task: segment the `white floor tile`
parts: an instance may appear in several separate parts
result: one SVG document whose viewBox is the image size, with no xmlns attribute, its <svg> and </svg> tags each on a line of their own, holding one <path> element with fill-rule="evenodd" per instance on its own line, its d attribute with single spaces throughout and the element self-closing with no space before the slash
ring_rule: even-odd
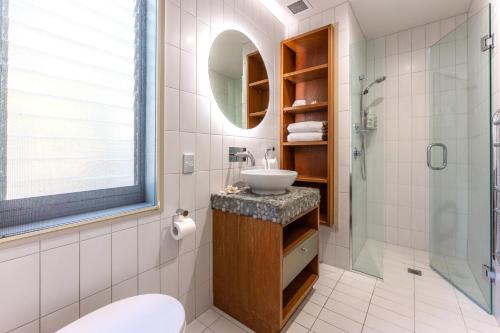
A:
<svg viewBox="0 0 500 333">
<path fill-rule="evenodd" d="M 362 324 L 361 324 L 341 315 L 329 310 L 324 308 L 320 313 L 318 318 L 328 323 L 337 327 L 346 332 L 353 333 L 360 333 L 362 329 Z"/>
<path fill-rule="evenodd" d="M 363 324 L 366 316 L 366 312 L 352 307 L 343 303 L 336 301 L 330 298 L 325 305 L 325 308 L 332 311 L 344 316 L 359 323 Z"/>
<path fill-rule="evenodd" d="M 244 333 L 245 331 L 239 327 L 234 324 L 226 318 L 224 316 L 220 316 L 209 328 L 216 333 Z"/>
<path fill-rule="evenodd" d="M 294 322 L 287 326 L 283 329 L 282 333 L 308 333 L 309 331 L 308 329 Z"/>
<path fill-rule="evenodd" d="M 384 248 L 384 280 L 378 279 L 320 263 L 320 276 L 312 291 L 287 325 L 282 330 L 287 333 L 335 333 L 339 332 L 356 333 L 404 333 L 408 332 L 423 333 L 500 333 L 500 327 L 493 316 L 489 315 L 455 288 L 429 267 L 428 253 L 389 244 L 382 244 Z M 188 327 L 192 330 L 202 328 L 204 333 L 237 333 L 252 332 L 249 328 L 216 308 L 211 308 L 196 319 L 198 324 Z M 411 275 L 406 270 L 410 267 L 416 267 L 422 271 L 422 276 Z M 446 264 L 453 269 L 453 262 Z"/>
<path fill-rule="evenodd" d="M 212 309 L 209 309 L 197 318 L 201 323 L 208 327 L 216 321 L 220 316 L 217 312 Z"/>
<path fill-rule="evenodd" d="M 334 326 L 329 324 L 326 322 L 322 320 L 318 319 L 316 321 L 311 329 L 311 332 L 320 333 L 345 333 L 342 330 Z"/>
<path fill-rule="evenodd" d="M 301 311 L 302 312 L 299 312 L 294 321 L 302 326 L 307 328 L 310 329 L 314 323 L 316 319 L 316 317 L 309 314 L 305 312 Z"/>
<path fill-rule="evenodd" d="M 204 332 L 207 328 L 206 326 L 202 324 L 199 320 L 196 319 L 190 323 L 186 328 L 186 333 L 200 333 Z"/>
</svg>

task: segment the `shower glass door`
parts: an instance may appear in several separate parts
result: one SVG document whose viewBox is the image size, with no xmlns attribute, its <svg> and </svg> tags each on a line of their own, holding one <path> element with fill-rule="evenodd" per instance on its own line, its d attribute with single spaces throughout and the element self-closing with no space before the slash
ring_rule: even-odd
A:
<svg viewBox="0 0 500 333">
<path fill-rule="evenodd" d="M 490 34 L 490 8 L 486 7 L 431 47 L 429 57 L 430 108 L 429 115 L 429 145 L 427 149 L 427 162 L 429 169 L 429 243 L 431 267 L 484 309 L 491 312 L 492 292 L 491 282 L 485 277 L 483 265 L 491 266 L 491 239 L 492 231 L 491 208 L 491 61 L 490 50 L 482 51 L 480 47 L 481 38 Z"/>
</svg>

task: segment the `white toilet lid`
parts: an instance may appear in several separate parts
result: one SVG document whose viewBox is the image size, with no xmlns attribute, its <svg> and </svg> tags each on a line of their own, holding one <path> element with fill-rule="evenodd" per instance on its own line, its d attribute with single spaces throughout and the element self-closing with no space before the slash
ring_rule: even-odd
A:
<svg viewBox="0 0 500 333">
<path fill-rule="evenodd" d="M 148 294 L 127 298 L 103 307 L 81 318 L 58 331 L 57 333 L 180 333 L 184 331 L 185 323 L 185 313 L 182 304 L 174 298 L 166 295 L 158 294 Z"/>
</svg>

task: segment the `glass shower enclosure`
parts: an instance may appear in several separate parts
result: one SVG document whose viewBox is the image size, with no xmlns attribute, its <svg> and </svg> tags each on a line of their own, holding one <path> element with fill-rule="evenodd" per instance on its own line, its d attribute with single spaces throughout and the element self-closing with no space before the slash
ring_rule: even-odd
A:
<svg viewBox="0 0 500 333">
<path fill-rule="evenodd" d="M 492 199 L 491 195 L 492 183 L 491 160 L 492 153 L 491 132 L 491 49 L 482 47 L 481 38 L 491 36 L 490 7 L 486 7 L 432 46 L 429 55 L 430 72 L 429 77 L 429 144 L 427 148 L 427 165 L 429 169 L 429 246 L 431 267 L 485 310 L 491 312 L 492 300 L 492 285 L 485 273 L 492 263 Z"/>
<path fill-rule="evenodd" d="M 465 22 L 443 37 L 428 50 L 427 87 L 429 123 L 427 150 L 420 152 L 427 157 L 428 179 L 427 207 L 430 266 L 453 285 L 487 311 L 492 312 L 492 283 L 487 276 L 488 268 L 492 266 L 493 221 L 492 216 L 492 149 L 500 149 L 492 145 L 491 49 L 482 46 L 482 39 L 491 36 L 491 9 L 489 5 L 470 17 Z M 351 195 L 352 269 L 383 279 L 385 237 L 384 190 L 384 116 L 391 117 L 384 113 L 383 85 L 374 86 L 370 92 L 360 99 L 365 85 L 385 75 L 384 62 L 376 59 L 367 59 L 366 42 L 362 41 L 351 45 L 350 51 L 351 63 Z M 363 150 L 363 135 L 358 131 L 361 120 L 360 112 L 373 112 L 378 118 L 378 128 L 369 133 Z M 366 170 L 366 178 L 363 173 L 363 162 Z M 360 80 L 360 75 L 365 75 L 365 80 Z"/>
<path fill-rule="evenodd" d="M 384 62 L 378 61 L 376 65 L 374 59 L 366 60 L 367 46 L 364 39 L 350 45 L 351 75 L 350 81 L 351 119 L 351 141 L 353 150 L 351 156 L 351 211 L 352 269 L 381 278 L 383 277 L 384 231 L 384 108 L 383 98 L 384 94 L 385 68 Z"/>
</svg>

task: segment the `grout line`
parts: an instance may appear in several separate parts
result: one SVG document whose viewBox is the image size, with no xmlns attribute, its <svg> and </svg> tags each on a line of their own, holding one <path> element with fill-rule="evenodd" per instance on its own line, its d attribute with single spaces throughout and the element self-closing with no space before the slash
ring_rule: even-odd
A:
<svg viewBox="0 0 500 333">
<path fill-rule="evenodd" d="M 314 321 L 309 330 L 311 333 L 312 326 L 313 328 L 315 324 L 318 320 L 322 320 L 318 318 L 321 312 L 322 312 L 325 307 L 326 304 L 330 298 L 329 296 L 328 296 L 325 302 L 321 307 L 321 309 L 317 316 L 316 316 Z M 330 294 L 331 295 L 335 289 L 338 283 L 339 283 L 345 272 L 345 270 L 343 270 L 339 278 L 335 283 L 334 288 L 333 286 L 332 291 Z M 320 269 L 320 277 L 321 275 L 321 267 Z M 337 326 L 333 325 L 332 326 L 336 327 Z M 329 323 L 327 324 L 329 324 L 332 325 Z M 314 287 L 313 288 L 314 290 Z"/>
</svg>

